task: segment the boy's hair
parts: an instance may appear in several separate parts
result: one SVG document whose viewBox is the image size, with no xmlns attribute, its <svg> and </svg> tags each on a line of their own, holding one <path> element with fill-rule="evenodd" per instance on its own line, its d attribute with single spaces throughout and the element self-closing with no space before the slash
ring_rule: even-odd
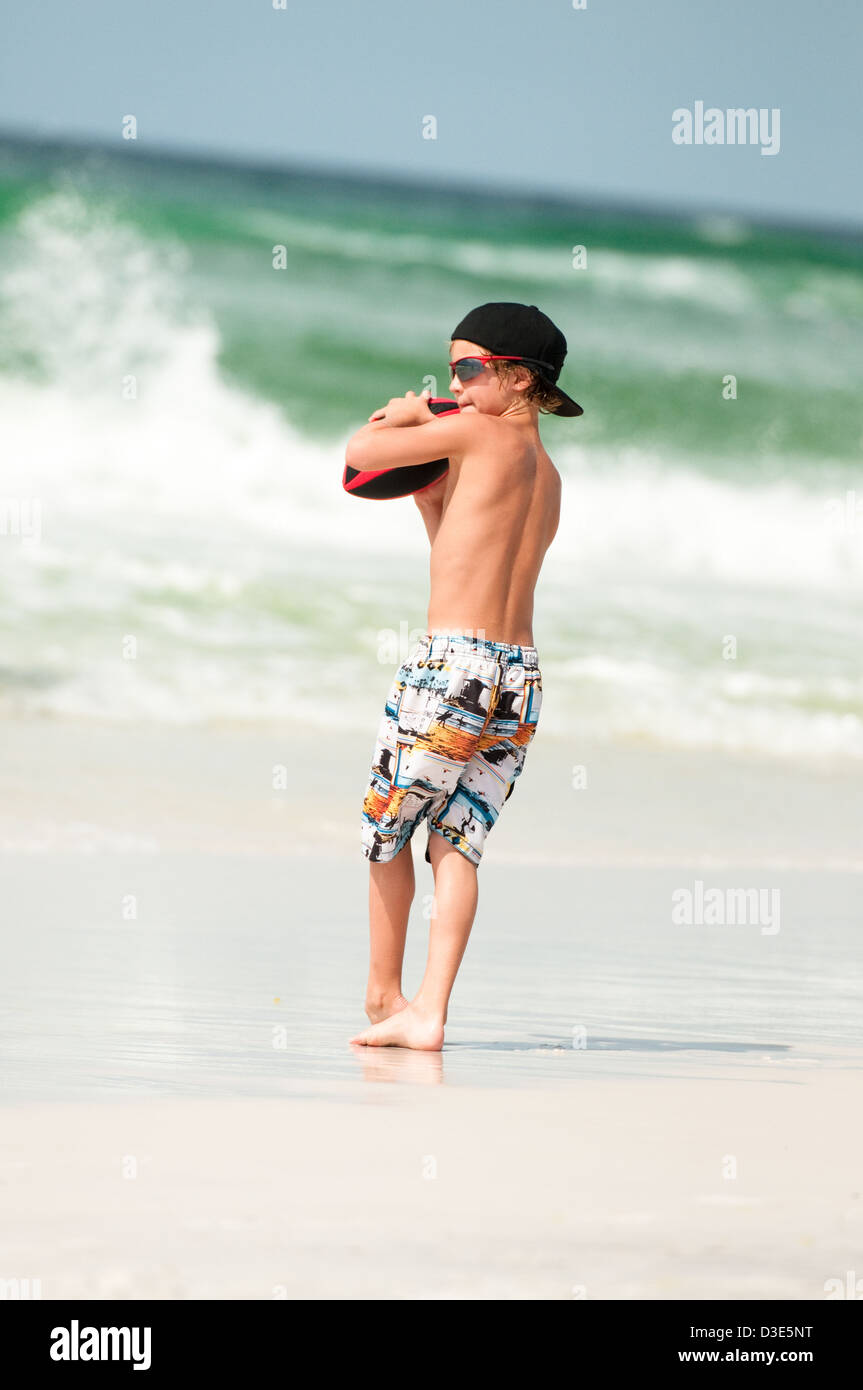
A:
<svg viewBox="0 0 863 1390">
<path fill-rule="evenodd" d="M 528 403 L 538 406 L 540 413 L 552 413 L 560 403 L 562 398 L 552 385 L 542 380 L 534 369 L 526 364 L 512 363 L 504 361 L 494 361 L 490 363 L 500 381 L 507 383 L 517 370 L 528 371 L 531 380 L 523 395 Z"/>
</svg>

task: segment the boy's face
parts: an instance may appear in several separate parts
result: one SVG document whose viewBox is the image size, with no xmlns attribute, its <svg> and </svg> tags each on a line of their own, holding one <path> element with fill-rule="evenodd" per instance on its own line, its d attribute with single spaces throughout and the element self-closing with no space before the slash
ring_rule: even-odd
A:
<svg viewBox="0 0 863 1390">
<path fill-rule="evenodd" d="M 509 400 L 491 363 L 485 363 L 480 374 L 462 383 L 454 373 L 450 383 L 450 391 L 462 410 L 473 409 L 480 413 L 501 415 Z M 453 340 L 450 346 L 450 361 L 454 362 L 465 357 L 477 357 L 489 355 L 487 349 L 475 343 L 464 340 Z"/>
</svg>

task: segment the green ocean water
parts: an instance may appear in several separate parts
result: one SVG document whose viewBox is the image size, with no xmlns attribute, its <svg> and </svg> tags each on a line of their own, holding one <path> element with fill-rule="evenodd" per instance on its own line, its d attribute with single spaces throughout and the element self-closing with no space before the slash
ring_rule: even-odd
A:
<svg viewBox="0 0 863 1390">
<path fill-rule="evenodd" d="M 863 755 L 861 377 L 863 358 L 863 248 L 860 237 L 754 225 L 732 218 L 685 218 L 334 176 L 157 158 L 128 145 L 112 151 L 0 142 L 0 384 L 7 440 L 0 709 L 104 718 L 201 719 L 285 717 L 300 700 L 308 720 L 367 719 L 388 679 L 387 631 L 399 642 L 424 619 L 426 559 L 411 502 L 368 505 L 340 494 L 344 439 L 388 396 L 428 384 L 445 395 L 448 337 L 468 307 L 494 298 L 539 303 L 565 330 L 571 351 L 561 380 L 586 409 L 581 421 L 544 420 L 543 436 L 565 479 L 565 516 L 538 590 L 535 637 L 556 693 L 546 717 L 558 732 L 747 748 L 780 755 Z M 116 658 L 122 634 L 138 634 L 149 664 Z M 25 534 L 36 506 L 40 537 Z M 345 680 L 356 696 L 343 714 Z"/>
</svg>

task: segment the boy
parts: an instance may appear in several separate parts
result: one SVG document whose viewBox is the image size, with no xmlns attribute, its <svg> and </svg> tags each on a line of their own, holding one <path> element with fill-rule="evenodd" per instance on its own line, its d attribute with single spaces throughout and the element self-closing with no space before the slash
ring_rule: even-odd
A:
<svg viewBox="0 0 863 1390">
<path fill-rule="evenodd" d="M 391 399 L 349 440 L 346 463 L 361 470 L 383 470 L 448 457 L 449 471 L 436 484 L 415 495 L 431 544 L 428 627 L 396 674 L 380 723 L 362 819 L 362 849 L 370 864 L 370 969 L 365 1006 L 372 1026 L 350 1040 L 356 1044 L 441 1050 L 450 994 L 470 934 L 478 898 L 477 871 L 485 839 L 522 769 L 541 709 L 542 681 L 532 629 L 534 587 L 559 521 L 561 478 L 539 439 L 539 410 L 572 417 L 583 411 L 556 383 L 567 351 L 566 338 L 536 306 L 492 302 L 471 311 L 452 333 L 450 389 L 461 411 L 439 416 L 431 412 L 424 394 Z M 409 839 L 423 818 L 428 820 L 426 859 L 433 867 L 435 889 L 426 972 L 416 997 L 409 1003 L 400 988 L 408 916 L 416 885 Z"/>
</svg>

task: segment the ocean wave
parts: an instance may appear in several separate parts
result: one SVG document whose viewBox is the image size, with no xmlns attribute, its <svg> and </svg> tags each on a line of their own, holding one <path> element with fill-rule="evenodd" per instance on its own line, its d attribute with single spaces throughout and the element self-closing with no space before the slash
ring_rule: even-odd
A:
<svg viewBox="0 0 863 1390">
<path fill-rule="evenodd" d="M 562 577 L 564 567 L 590 575 L 612 575 L 750 586 L 754 591 L 774 588 L 785 593 L 818 589 L 840 596 L 863 583 L 863 494 L 818 480 L 817 460 L 812 460 L 811 485 L 780 477 L 775 481 L 746 483 L 687 471 L 653 453 L 632 449 L 612 453 L 568 447 L 558 455 L 566 473 L 561 523 L 563 544 L 556 543 L 545 564 Z"/>
<path fill-rule="evenodd" d="M 189 249 L 159 243 L 66 187 L 27 208 L 10 242 L 10 267 L 0 281 L 0 324 L 15 346 L 0 375 L 4 432 L 0 713 L 174 723 L 216 720 L 303 720 L 311 727 L 369 727 L 390 675 L 378 660 L 379 629 L 413 627 L 424 620 L 428 541 L 412 501 L 372 505 L 342 492 L 343 440 L 313 441 L 281 408 L 228 378 L 219 365 L 224 345 L 215 317 L 195 300 Z M 551 692 L 542 717 L 552 732 L 762 751 L 785 756 L 861 756 L 862 695 L 857 674 L 863 570 L 863 497 L 828 480 L 813 457 L 808 483 L 786 477 L 778 455 L 772 477 L 742 478 L 738 467 L 707 473 L 660 449 L 562 447 L 554 452 L 565 481 L 561 527 L 540 579 L 536 623 Z M 670 260 L 653 284 L 649 257 L 621 266 L 610 252 L 598 261 L 598 279 L 659 297 L 733 296 L 735 286 Z M 401 256 L 463 256 L 467 244 L 405 237 Z M 339 233 L 350 254 L 383 256 L 393 249 L 386 237 Z M 740 643 L 739 665 L 723 667 L 719 645 L 731 633 Z M 39 535 L 15 532 L 16 507 L 39 517 Z M 496 249 L 486 242 L 474 245 L 479 261 Z"/>
<path fill-rule="evenodd" d="M 573 246 L 562 241 L 558 246 L 539 246 L 452 235 L 393 232 L 379 227 L 364 229 L 338 226 L 328 222 L 265 210 L 249 210 L 236 214 L 237 223 L 247 231 L 307 255 L 395 267 L 433 267 L 461 272 L 472 278 L 507 279 L 572 285 L 582 272 L 573 270 Z M 615 251 L 589 245 L 586 258 L 591 273 L 584 277 L 595 291 L 643 296 L 648 299 L 681 299 L 730 313 L 746 310 L 756 299 L 756 288 L 744 272 L 717 259 Z"/>
<path fill-rule="evenodd" d="M 249 208 L 233 212 L 234 226 L 273 245 L 284 245 L 291 252 L 337 264 L 342 261 L 397 270 L 408 268 L 459 272 L 472 279 L 540 283 L 578 289 L 596 298 L 622 298 L 633 302 L 683 304 L 710 310 L 724 318 L 742 316 L 760 308 L 787 312 L 796 317 L 857 320 L 863 306 L 863 283 L 856 270 L 785 261 L 781 264 L 734 262 L 722 254 L 649 252 L 632 247 L 622 250 L 595 243 L 586 231 L 579 237 L 577 218 L 570 235 L 555 245 L 467 236 L 463 231 L 403 232 L 381 226 L 357 227 L 279 210 Z M 747 234 L 730 221 L 724 235 L 699 235 L 699 239 L 730 247 L 745 243 Z M 586 252 L 585 269 L 573 269 L 573 252 L 582 243 Z"/>
</svg>

